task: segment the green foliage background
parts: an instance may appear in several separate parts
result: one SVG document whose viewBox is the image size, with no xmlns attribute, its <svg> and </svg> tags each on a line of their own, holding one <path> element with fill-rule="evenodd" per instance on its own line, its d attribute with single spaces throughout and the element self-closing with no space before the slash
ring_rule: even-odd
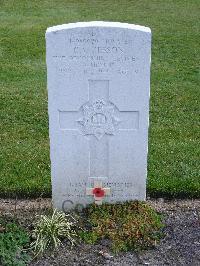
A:
<svg viewBox="0 0 200 266">
<path fill-rule="evenodd" d="M 148 193 L 153 196 L 200 197 L 200 167 L 199 160 L 200 156 L 199 129 L 199 106 L 198 101 L 200 97 L 199 83 L 200 79 L 199 62 L 199 36 L 200 4 L 199 0 L 170 0 L 166 1 L 158 0 L 89 0 L 59 0 L 49 1 L 6 0 L 0 0 L 0 36 L 1 40 L 0 51 L 0 159 L 0 196 L 15 196 L 26 197 L 47 196 L 51 195 L 49 151 L 47 104 L 45 54 L 45 31 L 48 26 L 72 22 L 98 20 L 126 22 L 148 26 L 152 29 L 153 36 L 152 51 L 151 96 L 149 147 L 148 176 Z"/>
</svg>

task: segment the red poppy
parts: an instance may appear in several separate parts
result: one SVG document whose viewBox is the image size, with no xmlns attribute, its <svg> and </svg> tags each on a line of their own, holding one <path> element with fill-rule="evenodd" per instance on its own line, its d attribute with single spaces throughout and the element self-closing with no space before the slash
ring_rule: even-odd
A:
<svg viewBox="0 0 200 266">
<path fill-rule="evenodd" d="M 103 189 L 99 187 L 95 188 L 94 187 L 93 191 L 92 191 L 95 197 L 104 197 L 105 193 Z"/>
</svg>

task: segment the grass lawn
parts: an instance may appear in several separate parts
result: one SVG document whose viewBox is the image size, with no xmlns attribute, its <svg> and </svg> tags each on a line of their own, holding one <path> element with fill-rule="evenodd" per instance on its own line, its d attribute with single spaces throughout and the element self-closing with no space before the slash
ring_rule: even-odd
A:
<svg viewBox="0 0 200 266">
<path fill-rule="evenodd" d="M 199 44 L 200 0 L 150 0 L 64 0 L 44 1 L 34 0 L 0 0 L 0 114 L 0 196 L 17 196 L 26 197 L 47 196 L 51 195 L 49 149 L 47 103 L 45 52 L 45 31 L 48 26 L 79 21 L 101 20 L 126 22 L 148 26 L 152 29 L 153 37 L 152 54 L 151 89 L 150 128 L 149 143 L 148 182 L 148 193 L 153 196 L 200 197 L 200 167 L 199 114 L 199 106 L 198 101 L 200 97 L 199 80 L 200 82 L 199 59 L 200 50 Z"/>
</svg>

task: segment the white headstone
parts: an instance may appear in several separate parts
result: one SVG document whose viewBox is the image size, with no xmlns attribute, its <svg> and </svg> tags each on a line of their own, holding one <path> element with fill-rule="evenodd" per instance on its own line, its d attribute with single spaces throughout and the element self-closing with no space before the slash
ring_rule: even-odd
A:
<svg viewBox="0 0 200 266">
<path fill-rule="evenodd" d="M 151 32 L 149 28 L 130 24 L 109 22 L 86 22 L 62 25 L 48 28 L 46 33 L 47 59 L 48 101 L 50 136 L 50 153 L 51 161 L 52 189 L 54 206 L 61 209 L 64 204 L 69 208 L 73 208 L 77 203 L 84 205 L 93 202 L 100 196 L 106 202 L 124 201 L 133 199 L 144 200 L 146 193 L 148 134 L 150 78 L 151 43 Z M 91 190 L 95 184 L 101 184 L 100 188 L 104 189 L 105 193 Z"/>
</svg>

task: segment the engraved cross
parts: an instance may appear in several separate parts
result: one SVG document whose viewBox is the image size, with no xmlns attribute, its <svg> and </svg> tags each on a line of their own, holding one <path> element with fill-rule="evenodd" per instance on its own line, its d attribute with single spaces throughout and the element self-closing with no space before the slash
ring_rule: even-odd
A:
<svg viewBox="0 0 200 266">
<path fill-rule="evenodd" d="M 59 110 L 59 120 L 61 129 L 66 130 L 74 130 L 81 131 L 83 135 L 88 136 L 89 142 L 89 177 L 94 176 L 98 177 L 103 176 L 109 177 L 109 136 L 112 136 L 123 131 L 128 131 L 135 130 L 139 128 L 139 111 L 120 111 L 109 99 L 109 80 L 89 80 L 88 93 L 88 101 L 84 105 L 80 107 L 79 111 L 64 111 Z"/>
</svg>

